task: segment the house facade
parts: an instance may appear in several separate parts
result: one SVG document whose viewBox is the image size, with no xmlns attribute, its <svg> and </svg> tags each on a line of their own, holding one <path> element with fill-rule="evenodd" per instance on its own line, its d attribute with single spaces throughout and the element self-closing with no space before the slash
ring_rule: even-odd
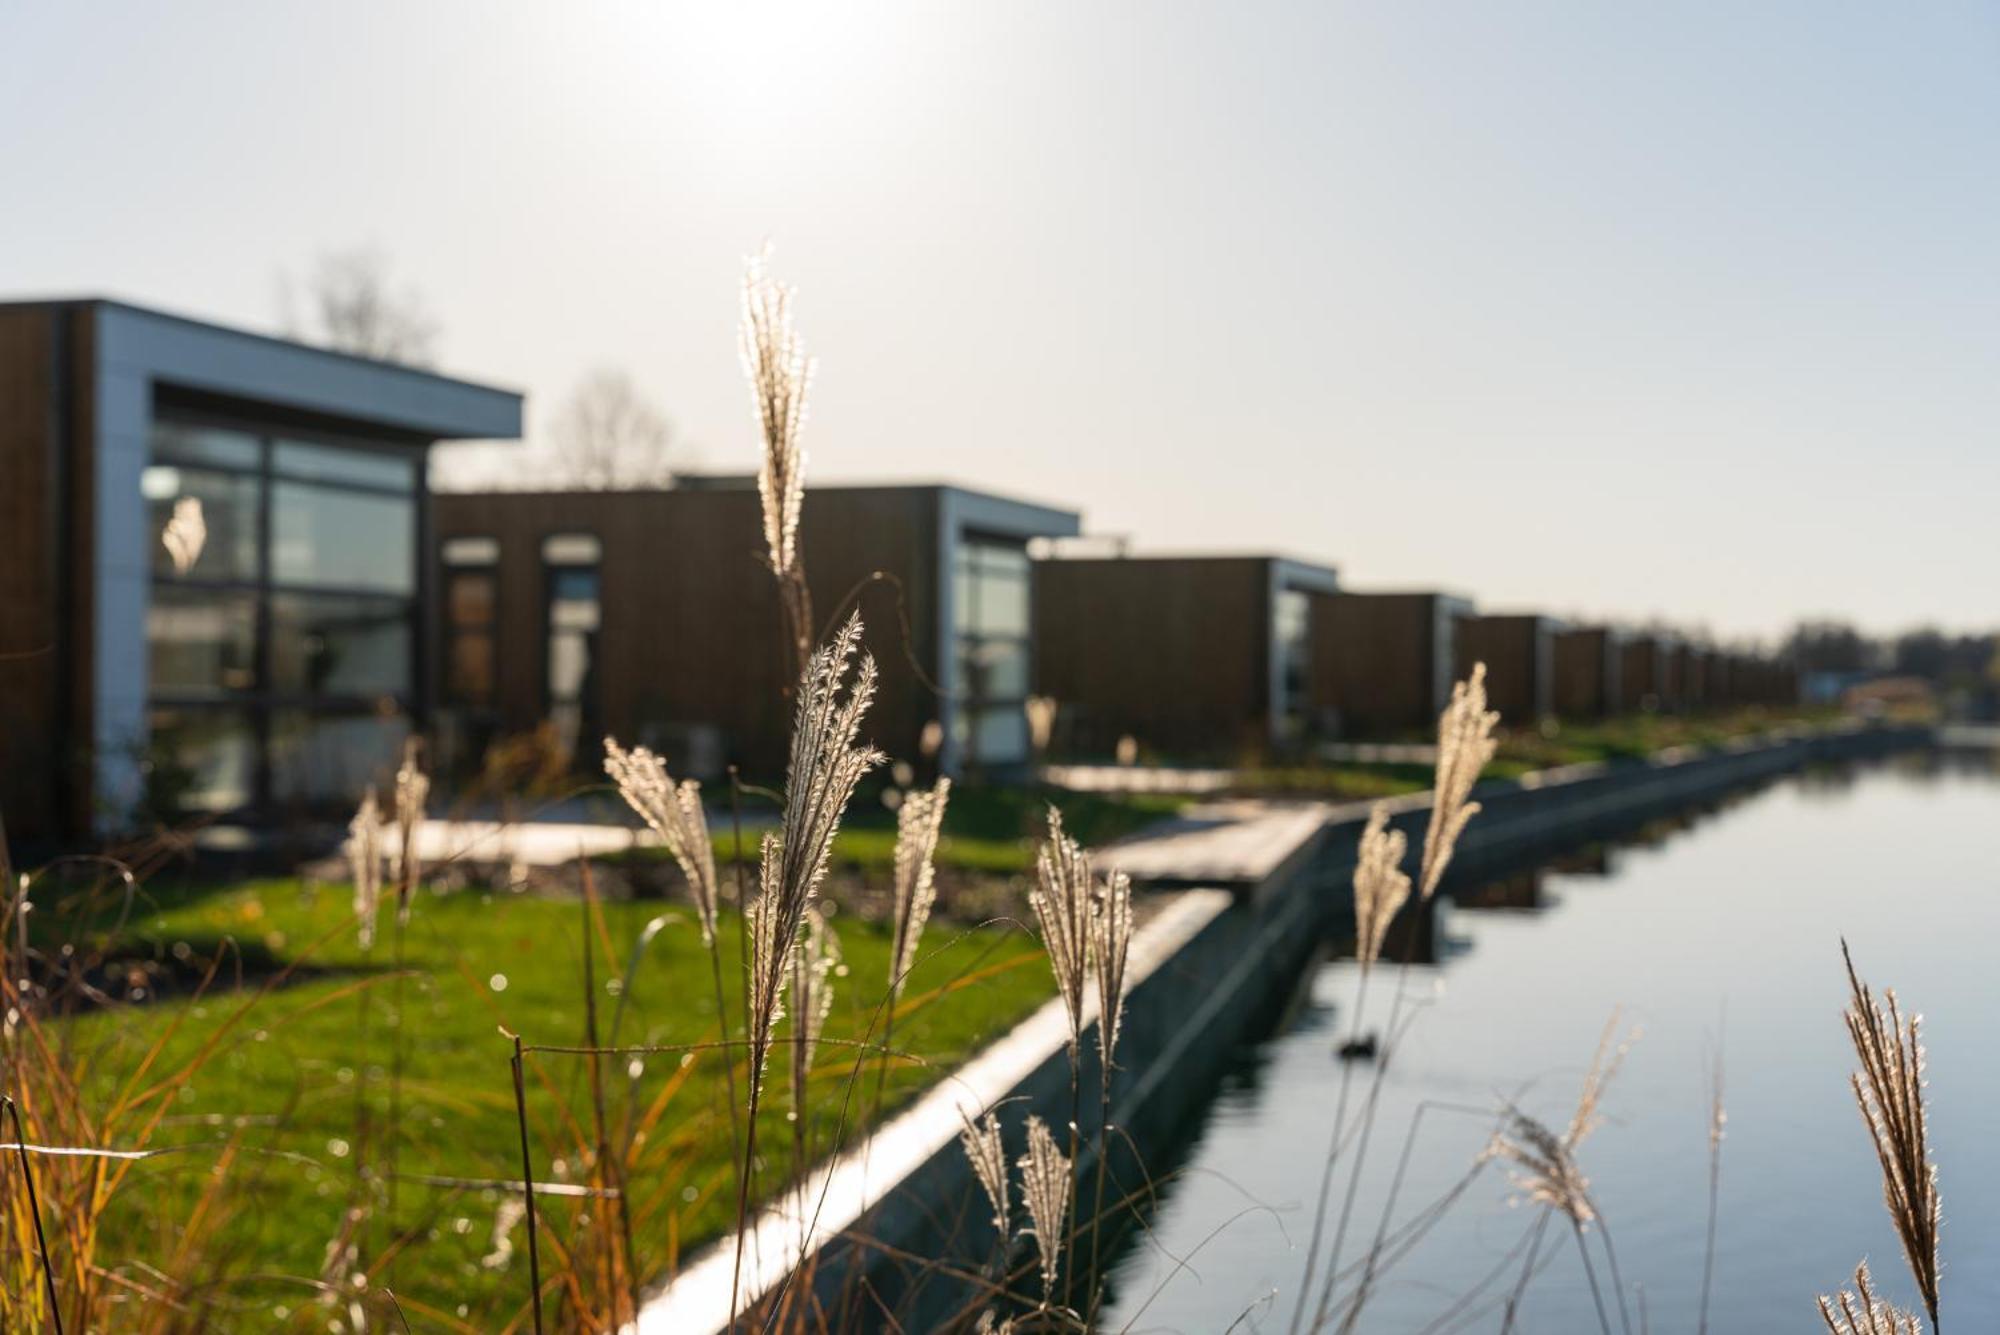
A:
<svg viewBox="0 0 2000 1335">
<path fill-rule="evenodd" d="M 0 813 L 18 838 L 62 841 L 118 827 L 136 813 L 253 820 L 351 804 L 363 786 L 392 768 L 403 737 L 427 715 L 427 449 L 437 440 L 518 436 L 519 394 L 101 299 L 0 304 L 0 600 L 9 610 L 0 653 Z"/>
<path fill-rule="evenodd" d="M 689 478 L 667 489 L 440 495 L 436 505 L 435 577 L 440 589 L 440 759 L 461 772 L 474 768 L 493 739 L 539 731 L 578 768 L 593 767 L 604 735 L 660 748 L 680 772 L 712 778 L 733 764 L 757 781 L 783 777 L 796 673 L 773 578 L 763 558 L 761 503 L 752 478 Z M 1074 512 L 942 484 L 812 487 L 806 491 L 801 526 L 802 556 L 821 639 L 856 611 L 882 677 L 863 735 L 893 757 L 947 773 L 1020 767 L 1031 758 L 1025 702 L 1034 689 L 1034 621 L 1027 546 L 1035 538 L 1075 536 L 1081 523 Z"/>
<path fill-rule="evenodd" d="M 1460 622 L 1474 613 L 1471 600 L 1441 592 L 1342 593 L 1315 601 L 1312 622 L 1313 699 L 1336 717 L 1342 736 L 1384 737 L 1423 732 L 1433 727 L 1450 697 L 1458 660 L 1457 641 Z"/>
<path fill-rule="evenodd" d="M 1073 757 L 1109 758 L 1127 736 L 1151 753 L 1178 759 L 1226 760 L 1295 748 L 1323 730 L 1323 712 L 1314 694 L 1314 605 L 1339 589 L 1331 567 L 1269 555 L 1121 556 L 1056 556 L 1034 562 L 1034 601 L 1038 626 L 1037 671 L 1041 692 L 1057 702 L 1057 749 Z"/>
<path fill-rule="evenodd" d="M 1531 726 L 1555 713 L 1556 641 L 1564 626 L 1555 618 L 1534 614 L 1474 615 L 1460 618 L 1456 630 L 1456 675 L 1461 679 L 1468 677 L 1475 663 L 1485 663 L 1488 704 L 1513 726 Z"/>
</svg>

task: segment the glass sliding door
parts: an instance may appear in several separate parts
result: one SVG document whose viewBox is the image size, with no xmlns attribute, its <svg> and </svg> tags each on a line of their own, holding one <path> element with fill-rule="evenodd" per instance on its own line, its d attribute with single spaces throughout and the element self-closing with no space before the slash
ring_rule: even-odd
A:
<svg viewBox="0 0 2000 1335">
<path fill-rule="evenodd" d="M 415 703 L 419 452 L 410 445 L 268 430 L 252 424 L 205 420 L 164 409 L 156 423 L 141 487 L 148 506 L 153 587 L 148 623 L 151 748 L 148 768 L 172 808 L 220 814 L 267 812 L 280 807 L 343 808 L 392 766 Z"/>
</svg>

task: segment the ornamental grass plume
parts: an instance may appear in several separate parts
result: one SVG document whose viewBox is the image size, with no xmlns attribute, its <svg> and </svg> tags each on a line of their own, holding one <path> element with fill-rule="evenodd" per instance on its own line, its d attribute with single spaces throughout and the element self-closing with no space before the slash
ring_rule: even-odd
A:
<svg viewBox="0 0 2000 1335">
<path fill-rule="evenodd" d="M 1817 1299 L 1818 1311 L 1831 1335 L 1922 1335 L 1921 1320 L 1914 1314 L 1897 1309 L 1874 1293 L 1866 1260 L 1858 1265 L 1854 1276 L 1855 1288 L 1851 1291 L 1842 1291 L 1830 1297 L 1822 1296 Z"/>
<path fill-rule="evenodd" d="M 1578 1103 L 1565 1130 L 1560 1134 L 1513 1106 L 1506 1108 L 1505 1124 L 1488 1147 L 1487 1156 L 1509 1161 L 1522 1170 L 1513 1177 L 1525 1198 L 1556 1208 L 1579 1227 L 1597 1217 L 1588 1193 L 1588 1183 L 1575 1158 L 1578 1149 L 1601 1123 L 1601 1097 L 1639 1035 L 1636 1029 L 1622 1043 L 1612 1046 L 1619 1015 L 1614 1011 L 1603 1032 L 1579 1093 Z"/>
<path fill-rule="evenodd" d="M 1407 835 L 1402 831 L 1388 829 L 1389 813 L 1386 804 L 1375 804 L 1361 835 L 1353 882 L 1356 927 L 1356 957 L 1364 975 L 1377 960 L 1389 926 L 1409 896 L 1412 880 L 1400 869 L 1407 850 Z"/>
<path fill-rule="evenodd" d="M 1125 971 L 1133 927 L 1130 879 L 1121 871 L 1113 871 L 1092 895 L 1090 958 L 1098 996 L 1101 1074 L 1108 1087 L 1118 1033 L 1122 1019 Z"/>
<path fill-rule="evenodd" d="M 416 846 L 417 831 L 424 818 L 430 783 L 419 762 L 420 742 L 416 737 L 405 739 L 402 761 L 395 775 L 395 811 L 399 843 L 396 851 L 397 921 L 399 926 L 407 926 L 411 904 L 421 872 Z"/>
<path fill-rule="evenodd" d="M 1036 884 L 1029 892 L 1029 904 L 1037 919 L 1054 978 L 1069 1020 L 1071 1060 L 1074 1065 L 1080 1048 L 1084 1017 L 1085 988 L 1089 977 L 1094 895 L 1089 858 L 1077 842 L 1064 833 L 1060 812 L 1052 806 L 1048 810 L 1048 833 L 1037 853 Z"/>
<path fill-rule="evenodd" d="M 812 1060 L 833 1003 L 832 977 L 842 964 L 838 938 L 817 905 L 808 907 L 793 955 L 791 985 L 796 1013 L 791 1069 L 794 1116 L 803 1117 Z"/>
<path fill-rule="evenodd" d="M 364 951 L 371 948 L 375 939 L 382 878 L 381 817 L 374 790 L 371 786 L 366 793 L 350 825 L 345 849 L 350 865 L 354 888 L 354 906 L 359 944 Z"/>
<path fill-rule="evenodd" d="M 626 752 L 613 738 L 605 738 L 605 770 L 626 802 L 658 836 L 683 873 L 698 915 L 704 946 L 713 946 L 719 891 L 719 880 L 698 781 L 688 780 L 675 784 L 660 757 L 643 745 Z"/>
<path fill-rule="evenodd" d="M 961 1107 L 960 1113 L 963 1126 L 960 1140 L 977 1179 L 994 1211 L 993 1217 L 997 1232 L 1004 1237 L 1009 1233 L 1011 1216 L 1008 1171 L 1000 1124 L 996 1113 L 989 1110 L 977 1121 L 968 1118 Z"/>
<path fill-rule="evenodd" d="M 813 654 L 800 681 L 781 823 L 777 831 L 763 836 L 758 896 L 750 907 L 749 1033 L 754 1100 L 782 1001 L 793 950 L 802 922 L 825 877 L 834 837 L 858 780 L 883 759 L 879 752 L 856 743 L 859 725 L 876 692 L 877 670 L 873 658 L 863 652 L 850 682 L 849 669 L 859 649 L 863 625 L 852 615 L 833 641 Z"/>
<path fill-rule="evenodd" d="M 950 780 L 941 776 L 931 790 L 907 792 L 897 812 L 898 828 L 894 852 L 893 929 L 889 984 L 891 1006 L 899 998 L 909 971 L 913 967 L 917 948 L 935 900 L 935 856 L 950 790 Z"/>
<path fill-rule="evenodd" d="M 1432 808 L 1425 835 L 1419 884 L 1421 898 L 1426 901 L 1435 893 L 1453 854 L 1457 840 L 1470 819 L 1480 811 L 1480 804 L 1467 800 L 1482 770 L 1494 755 L 1497 743 L 1491 735 L 1501 716 L 1486 709 L 1485 664 L 1476 662 L 1468 680 L 1455 684 L 1450 703 L 1440 717 Z"/>
<path fill-rule="evenodd" d="M 1841 947 L 1852 995 L 1844 1017 L 1861 1068 L 1849 1080 L 1882 1169 L 1885 1202 L 1933 1329 L 1937 1329 L 1940 1267 L 1938 1249 L 1941 1218 L 1937 1168 L 1929 1158 L 1927 1109 L 1924 1091 L 1925 1052 L 1920 1035 L 1921 1016 L 1902 1016 L 1893 988 L 1885 993 L 1886 1006 L 1878 1002 L 1857 973 L 1845 940 Z"/>
<path fill-rule="evenodd" d="M 807 355 L 792 320 L 793 289 L 770 278 L 765 270 L 769 248 L 746 260 L 742 290 L 739 351 L 763 445 L 758 481 L 767 561 L 780 586 L 784 617 L 801 665 L 810 657 L 813 641 L 811 605 L 800 559 L 798 538 L 803 498 L 805 457 L 799 442 L 808 412 L 809 391 L 817 363 Z"/>
<path fill-rule="evenodd" d="M 1030 1115 L 1027 1125 L 1027 1152 L 1019 1161 L 1023 1195 L 1030 1221 L 1023 1233 L 1035 1238 L 1044 1290 L 1044 1305 L 1053 1296 L 1059 1275 L 1072 1184 L 1070 1160 L 1061 1152 L 1043 1119 Z"/>
</svg>

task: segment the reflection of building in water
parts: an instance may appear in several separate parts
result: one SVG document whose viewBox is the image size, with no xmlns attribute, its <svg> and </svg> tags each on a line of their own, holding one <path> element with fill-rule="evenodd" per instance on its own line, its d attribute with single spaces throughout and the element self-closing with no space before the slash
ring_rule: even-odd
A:
<svg viewBox="0 0 2000 1335">
<path fill-rule="evenodd" d="M 1455 902 L 1464 909 L 1496 911 L 1538 911 L 1548 906 L 1543 894 L 1543 870 L 1538 867 L 1519 871 L 1507 876 L 1454 892 Z"/>
<path fill-rule="evenodd" d="M 1607 877 L 1612 873 L 1613 867 L 1612 847 L 1608 844 L 1594 844 L 1570 852 L 1551 860 L 1547 865 L 1548 870 L 1576 877 Z"/>
</svg>

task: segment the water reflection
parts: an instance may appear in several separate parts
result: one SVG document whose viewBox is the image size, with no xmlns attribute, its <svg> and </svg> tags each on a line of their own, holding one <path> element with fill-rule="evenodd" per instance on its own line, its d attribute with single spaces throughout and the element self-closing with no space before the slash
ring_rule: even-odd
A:
<svg viewBox="0 0 2000 1335">
<path fill-rule="evenodd" d="M 1843 999 L 1836 940 L 1849 936 L 1870 979 L 1896 986 L 1927 1015 L 1936 1145 L 1948 1209 L 1946 1314 L 1975 1317 L 2000 1307 L 2000 1204 L 2000 1148 L 1990 1138 L 1989 1109 L 2000 1104 L 2000 1064 L 1991 1062 L 1991 943 L 2000 928 L 2000 768 L 1986 751 L 1819 770 L 1500 878 L 1454 887 L 1429 912 L 1400 921 L 1384 958 L 1415 952 L 1406 999 L 1419 1018 L 1382 1084 L 1377 1139 L 1390 1147 L 1368 1156 L 1355 1211 L 1365 1253 L 1406 1133 L 1414 1136 L 1399 1216 L 1446 1191 L 1481 1153 L 1491 1120 L 1439 1110 L 1443 1104 L 1490 1108 L 1504 1095 L 1559 1126 L 1612 1008 L 1647 1031 L 1606 1099 L 1607 1122 L 1583 1157 L 1631 1280 L 1644 1284 L 1653 1329 L 1693 1329 L 1706 1215 L 1707 1142 L 1704 1074 L 1719 1043 L 1728 1067 L 1730 1134 L 1725 1144 L 1713 1329 L 1807 1329 L 1812 1295 L 1837 1285 L 1864 1254 L 1897 1298 L 1908 1301 L 1873 1162 L 1843 1083 L 1851 1062 L 1838 1016 Z M 1314 1196 L 1344 1067 L 1332 1054 L 1348 1029 L 1357 976 L 1352 963 L 1335 957 L 1313 972 L 1280 1030 L 1243 1051 L 1178 1159 L 1152 1165 L 1166 1184 L 1152 1233 L 1116 1265 L 1107 1328 L 1119 1329 L 1150 1299 L 1137 1330 L 1285 1329 L 1302 1271 Z M 1497 1329 L 1497 1296 L 1489 1290 L 1442 1327 L 1437 1319 L 1509 1256 L 1535 1218 L 1498 1169 L 1489 1168 L 1378 1288 L 1360 1330 Z M 1530 1288 L 1519 1330 L 1595 1330 L 1598 1325 L 1573 1251 L 1555 1259 Z M 1392 986 L 1378 973 L 1367 1015 L 1379 1024 Z"/>
</svg>

